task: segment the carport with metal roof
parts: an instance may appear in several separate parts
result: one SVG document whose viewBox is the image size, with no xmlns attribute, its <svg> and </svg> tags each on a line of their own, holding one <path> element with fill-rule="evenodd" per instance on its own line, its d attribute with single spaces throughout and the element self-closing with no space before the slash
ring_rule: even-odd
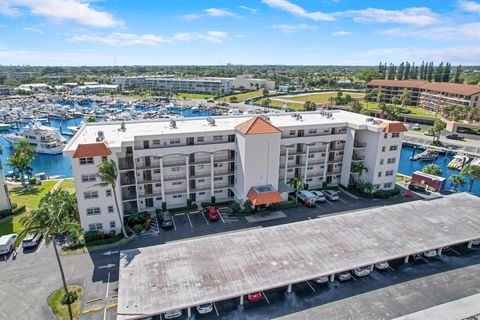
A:
<svg viewBox="0 0 480 320">
<path fill-rule="evenodd" d="M 282 287 L 286 287 L 322 276 L 329 276 L 348 270 L 381 262 L 409 256 L 413 254 L 471 241 L 480 238 L 480 198 L 466 193 L 462 193 L 435 200 L 410 202 L 403 204 L 377 208 L 284 225 L 188 240 L 150 247 L 121 251 L 119 278 L 119 288 L 117 314 L 118 319 L 139 319 L 175 309 L 189 309 L 200 304 L 242 297 L 250 293 Z"/>
</svg>

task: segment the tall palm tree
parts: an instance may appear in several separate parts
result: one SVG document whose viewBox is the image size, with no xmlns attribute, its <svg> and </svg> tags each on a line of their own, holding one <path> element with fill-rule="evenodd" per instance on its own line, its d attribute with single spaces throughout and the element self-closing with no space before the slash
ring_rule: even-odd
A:
<svg viewBox="0 0 480 320">
<path fill-rule="evenodd" d="M 458 191 L 458 187 L 461 186 L 463 187 L 466 183 L 466 179 L 463 176 L 459 175 L 453 175 L 449 177 L 449 180 L 452 182 L 453 188 L 456 191 Z"/>
<path fill-rule="evenodd" d="M 26 139 L 22 139 L 16 143 L 12 151 L 12 155 L 9 157 L 7 159 L 8 164 L 12 166 L 15 172 L 20 178 L 23 186 L 26 187 L 24 175 L 30 176 L 32 169 L 29 164 L 34 160 L 35 151 Z"/>
<path fill-rule="evenodd" d="M 433 142 L 439 143 L 440 141 L 440 136 L 442 131 L 446 128 L 446 124 L 445 122 L 441 120 L 436 120 L 432 128 L 433 136 Z"/>
<path fill-rule="evenodd" d="M 464 175 L 468 176 L 470 181 L 469 182 L 469 186 L 468 190 L 470 193 L 472 189 L 475 181 L 476 179 L 480 179 L 480 166 L 476 165 L 468 165 L 468 166 L 462 169 L 461 172 Z"/>
<path fill-rule="evenodd" d="M 299 177 L 295 177 L 290 180 L 290 184 L 295 188 L 296 193 L 301 191 L 303 190 L 305 186 L 305 182 Z M 296 194 L 296 203 L 298 203 L 298 197 Z"/>
<path fill-rule="evenodd" d="M 125 238 L 129 237 L 128 236 L 125 230 L 124 225 L 123 218 L 120 212 L 118 201 L 116 193 L 116 185 L 118 177 L 118 172 L 116 163 L 112 160 L 103 160 L 99 165 L 99 171 L 98 175 L 101 181 L 98 185 L 104 187 L 111 186 L 114 198 L 116 209 L 120 223 L 122 232 Z"/>
<path fill-rule="evenodd" d="M 440 166 L 439 166 L 435 164 L 430 164 L 423 167 L 422 172 L 433 175 L 437 176 L 441 176 L 443 175 L 443 171 L 441 170 Z"/>
<path fill-rule="evenodd" d="M 353 164 L 352 162 L 351 170 L 352 172 L 357 173 L 358 173 L 360 177 L 364 171 L 367 172 L 368 172 L 368 168 L 365 166 L 363 162 L 354 162 Z"/>
<path fill-rule="evenodd" d="M 47 247 L 51 242 L 53 245 L 63 284 L 65 295 L 69 300 L 69 294 L 64 272 L 56 244 L 55 237 L 59 235 L 79 235 L 81 231 L 80 226 L 78 208 L 75 195 L 63 190 L 59 189 L 55 191 L 47 193 L 40 201 L 38 209 L 32 211 L 31 215 L 22 217 L 20 221 L 23 225 L 25 229 L 22 233 L 39 233 L 43 234 Z M 70 320 L 74 320 L 70 304 L 67 304 L 69 313 Z"/>
</svg>

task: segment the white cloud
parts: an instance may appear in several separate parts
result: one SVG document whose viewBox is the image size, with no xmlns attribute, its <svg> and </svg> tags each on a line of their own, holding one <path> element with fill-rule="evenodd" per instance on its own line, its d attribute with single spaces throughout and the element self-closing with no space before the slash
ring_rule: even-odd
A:
<svg viewBox="0 0 480 320">
<path fill-rule="evenodd" d="M 0 13 L 5 15 L 16 16 L 20 15 L 20 8 L 27 8 L 30 12 L 33 15 L 45 17 L 59 22 L 68 21 L 73 21 L 85 25 L 96 27 L 108 28 L 118 26 L 123 24 L 123 22 L 116 20 L 110 13 L 98 10 L 91 7 L 90 3 L 79 0 L 2 0 L 0 7 Z"/>
<path fill-rule="evenodd" d="M 413 37 L 436 40 L 468 39 L 480 40 L 480 23 L 470 23 L 466 24 L 462 24 L 454 26 L 437 26 L 429 28 L 424 28 L 420 29 L 416 28 L 412 28 L 408 29 L 404 28 L 398 28 L 388 29 L 380 32 L 380 34 L 384 35 L 400 37 Z"/>
<path fill-rule="evenodd" d="M 247 6 L 242 5 L 238 6 L 238 8 L 244 10 L 248 11 L 253 14 L 259 13 L 258 12 L 258 10 L 253 8 L 248 7 L 248 6 Z"/>
<path fill-rule="evenodd" d="M 466 11 L 480 13 L 480 3 L 474 2 L 476 1 L 470 1 L 462 0 L 464 1 L 459 1 L 459 7 L 464 10 Z"/>
<path fill-rule="evenodd" d="M 340 37 L 346 36 L 351 34 L 351 32 L 345 31 L 338 31 L 331 34 L 333 35 L 331 36 Z"/>
<path fill-rule="evenodd" d="M 389 10 L 373 8 L 369 8 L 361 10 L 351 10 L 335 13 L 336 16 L 352 17 L 354 21 L 362 23 L 390 23 L 414 25 L 422 26 L 423 25 L 429 25 L 437 22 L 437 15 L 428 8 L 422 7 L 418 7 L 416 8 L 408 8 L 401 10 Z"/>
<path fill-rule="evenodd" d="M 290 13 L 296 16 L 311 19 L 317 21 L 333 21 L 336 19 L 330 14 L 319 12 L 309 12 L 303 8 L 297 5 L 286 0 L 262 0 L 262 2 L 271 7 L 279 9 Z"/>
<path fill-rule="evenodd" d="M 182 18 L 187 21 L 192 21 L 197 20 L 201 18 L 200 15 L 194 14 L 186 14 L 188 15 L 183 15 Z"/>
<path fill-rule="evenodd" d="M 0 48 L 0 58 L 4 61 L 10 61 L 9 64 L 49 65 L 85 65 L 86 61 L 90 61 L 92 65 L 97 64 L 97 65 L 108 64 L 109 61 L 101 61 L 98 59 L 105 59 L 105 57 L 100 57 L 95 52 L 85 51 L 66 52 L 50 51 L 36 51 L 20 49 Z M 108 60 L 112 59 L 108 57 Z"/>
<path fill-rule="evenodd" d="M 387 56 L 388 60 L 393 62 L 408 61 L 420 61 L 424 60 L 438 62 L 445 61 L 449 61 L 456 64 L 458 63 L 465 64 L 478 64 L 478 57 L 480 54 L 480 46 L 464 46 L 460 47 L 430 48 L 405 47 L 403 48 L 394 48 L 374 49 L 367 51 L 354 54 L 355 57 L 363 58 L 367 58 L 371 61 L 384 61 Z"/>
<path fill-rule="evenodd" d="M 43 34 L 45 33 L 41 30 L 33 27 L 24 27 L 23 30 L 26 31 L 42 34 Z"/>
<path fill-rule="evenodd" d="M 272 28 L 280 30 L 283 32 L 287 33 L 291 33 L 298 30 L 317 29 L 319 29 L 315 26 L 304 24 L 299 24 L 295 25 L 285 24 L 276 24 L 272 26 L 274 27 Z"/>
<path fill-rule="evenodd" d="M 72 37 L 67 41 L 74 42 L 91 42 L 120 47 L 121 46 L 145 45 L 150 46 L 169 44 L 177 42 L 188 42 L 194 40 L 196 40 L 213 43 L 220 43 L 228 39 L 228 33 L 220 31 L 208 31 L 204 33 L 196 33 L 182 32 L 174 34 L 171 38 L 152 34 L 139 35 L 128 33 L 113 33 L 108 35 L 94 34 L 83 34 Z"/>
<path fill-rule="evenodd" d="M 228 16 L 231 17 L 236 16 L 234 13 L 227 9 L 211 8 L 203 10 L 207 15 L 217 17 L 224 17 Z"/>
</svg>

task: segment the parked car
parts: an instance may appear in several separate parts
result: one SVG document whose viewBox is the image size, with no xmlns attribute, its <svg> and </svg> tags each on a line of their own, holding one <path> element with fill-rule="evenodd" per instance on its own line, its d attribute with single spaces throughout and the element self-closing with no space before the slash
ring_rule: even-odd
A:
<svg viewBox="0 0 480 320">
<path fill-rule="evenodd" d="M 260 300 L 261 298 L 262 300 L 262 293 L 260 292 L 256 292 L 258 293 L 252 293 L 247 295 L 247 300 L 251 302 Z"/>
<path fill-rule="evenodd" d="M 329 277 L 327 276 L 322 276 L 324 277 L 320 277 L 313 280 L 315 283 L 320 284 L 327 283 L 329 279 Z"/>
<path fill-rule="evenodd" d="M 215 207 L 211 206 L 208 207 L 204 209 L 204 214 L 206 218 L 210 221 L 216 221 L 219 219 L 219 215 L 218 211 Z"/>
<path fill-rule="evenodd" d="M 429 131 L 424 132 L 424 135 L 429 136 L 434 136 L 434 133 L 432 129 L 427 130 Z"/>
<path fill-rule="evenodd" d="M 423 254 L 421 253 L 417 253 L 419 254 L 415 254 L 411 256 L 413 260 L 416 260 L 423 259 Z"/>
<path fill-rule="evenodd" d="M 335 201 L 339 199 L 338 193 L 336 191 L 330 190 L 324 190 L 322 191 L 326 198 L 327 199 L 331 201 Z"/>
<path fill-rule="evenodd" d="M 164 229 L 170 229 L 175 226 L 174 225 L 173 217 L 167 212 L 166 212 L 162 215 L 161 228 Z"/>
<path fill-rule="evenodd" d="M 389 262 L 385 261 L 385 262 L 376 263 L 375 265 L 375 269 L 376 268 L 380 270 L 383 270 L 389 268 Z"/>
<path fill-rule="evenodd" d="M 207 102 L 209 103 L 213 103 L 216 101 L 212 99 L 208 99 Z"/>
<path fill-rule="evenodd" d="M 309 192 L 313 193 L 312 194 L 316 196 L 316 202 L 320 202 L 321 203 L 326 201 L 325 196 L 321 191 L 313 190 Z"/>
<path fill-rule="evenodd" d="M 211 312 L 213 309 L 213 304 L 211 303 L 208 303 L 197 306 L 196 308 L 199 314 L 205 314 Z"/>
<path fill-rule="evenodd" d="M 351 273 L 347 271 L 346 271 L 344 272 L 343 272 L 336 274 L 336 276 L 339 280 L 343 282 L 344 281 L 350 280 L 352 277 Z"/>
<path fill-rule="evenodd" d="M 420 125 L 417 123 L 416 123 L 412 126 L 411 130 L 415 130 L 416 131 L 421 130 Z"/>
<path fill-rule="evenodd" d="M 311 192 L 307 190 L 303 190 L 301 191 L 296 193 L 296 195 L 301 202 L 310 207 L 314 206 L 316 202 L 317 196 L 315 195 Z"/>
<path fill-rule="evenodd" d="M 354 269 L 353 272 L 356 276 L 361 277 L 366 276 L 370 274 L 370 267 L 366 266 L 364 267 L 362 267 Z"/>
<path fill-rule="evenodd" d="M 472 245 L 480 245 L 480 239 L 477 239 L 472 241 Z"/>
<path fill-rule="evenodd" d="M 437 255 L 437 251 L 435 250 L 430 250 L 425 252 L 422 254 L 426 257 L 430 257 L 428 258 L 435 257 Z"/>
<path fill-rule="evenodd" d="M 457 134 L 458 133 L 454 133 L 446 135 L 447 140 L 448 139 L 457 140 L 464 140 L 465 137 Z"/>
<path fill-rule="evenodd" d="M 18 236 L 18 234 L 13 233 L 11 234 L 5 235 L 0 237 L 0 255 L 7 254 L 11 252 L 14 248 L 14 243 Z"/>
<path fill-rule="evenodd" d="M 167 319 L 172 319 L 177 318 L 183 315 L 181 310 L 172 310 L 165 313 L 164 314 L 164 318 Z"/>
<path fill-rule="evenodd" d="M 37 233 L 33 234 L 27 234 L 27 236 L 23 239 L 22 243 L 22 247 L 25 248 L 30 248 L 35 247 L 40 243 L 40 239 L 41 241 L 43 235 L 40 233 Z"/>
</svg>

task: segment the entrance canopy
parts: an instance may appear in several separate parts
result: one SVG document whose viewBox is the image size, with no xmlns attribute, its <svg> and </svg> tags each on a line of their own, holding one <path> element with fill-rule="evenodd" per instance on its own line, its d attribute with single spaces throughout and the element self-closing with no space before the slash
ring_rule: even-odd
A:
<svg viewBox="0 0 480 320">
<path fill-rule="evenodd" d="M 251 188 L 246 197 L 252 202 L 252 204 L 256 206 L 261 205 L 271 204 L 276 203 L 284 201 L 281 196 L 277 190 L 271 185 L 266 185 L 262 186 L 256 186 Z"/>
</svg>

